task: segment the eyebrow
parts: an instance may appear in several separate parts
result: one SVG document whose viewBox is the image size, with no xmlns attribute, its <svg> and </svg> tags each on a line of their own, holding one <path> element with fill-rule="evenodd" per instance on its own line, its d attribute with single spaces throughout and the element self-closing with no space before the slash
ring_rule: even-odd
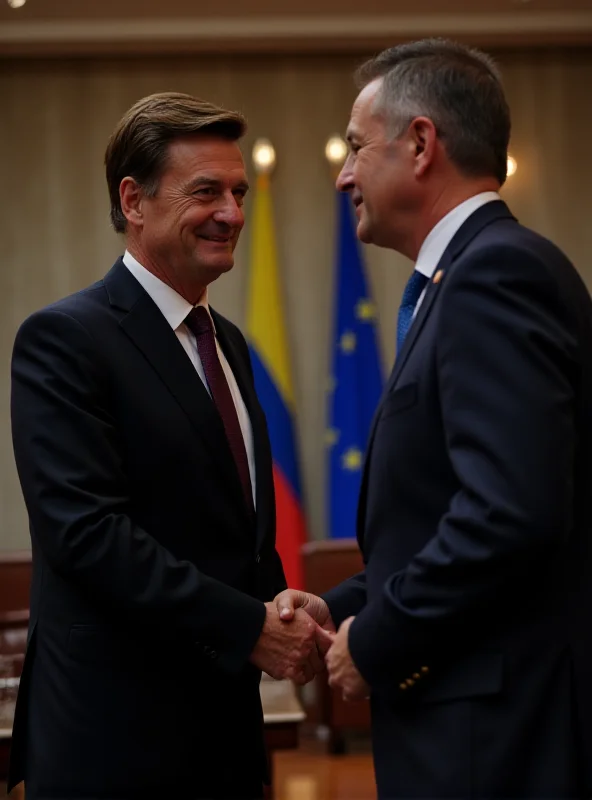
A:
<svg viewBox="0 0 592 800">
<path fill-rule="evenodd" d="M 187 183 L 186 189 L 190 191 L 199 188 L 206 188 L 208 187 L 220 189 L 224 183 L 221 180 L 214 178 L 204 176 L 195 179 L 188 184 Z M 246 180 L 241 180 L 233 187 L 233 191 L 242 191 L 246 193 L 249 189 L 249 184 Z"/>
</svg>

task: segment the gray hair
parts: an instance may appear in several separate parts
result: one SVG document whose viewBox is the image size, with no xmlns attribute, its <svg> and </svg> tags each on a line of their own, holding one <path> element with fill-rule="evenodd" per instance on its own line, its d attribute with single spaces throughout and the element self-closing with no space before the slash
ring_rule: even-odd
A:
<svg viewBox="0 0 592 800">
<path fill-rule="evenodd" d="M 384 79 L 375 101 L 374 112 L 383 115 L 390 135 L 397 139 L 405 132 L 414 118 L 422 115 L 431 119 L 450 159 L 463 174 L 472 177 L 494 176 L 501 184 L 505 183 L 507 168 L 507 154 L 511 125 L 509 108 L 505 98 L 499 71 L 493 60 L 483 52 L 445 39 L 426 39 L 389 48 L 362 65 L 356 73 L 356 81 L 360 89 L 378 78 Z"/>
</svg>

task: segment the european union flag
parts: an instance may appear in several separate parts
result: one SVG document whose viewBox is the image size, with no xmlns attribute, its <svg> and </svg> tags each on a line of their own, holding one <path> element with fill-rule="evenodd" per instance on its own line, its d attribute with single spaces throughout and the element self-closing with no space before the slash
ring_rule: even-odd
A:
<svg viewBox="0 0 592 800">
<path fill-rule="evenodd" d="M 364 454 L 372 420 L 382 391 L 382 378 L 377 345 L 376 308 L 370 297 L 364 272 L 360 247 L 355 233 L 352 204 L 349 195 L 338 193 L 338 219 L 336 255 L 336 300 L 333 345 L 333 367 L 330 381 L 329 424 L 327 432 L 327 444 L 329 448 L 329 535 L 333 538 L 354 537 L 356 532 L 356 517 Z"/>
</svg>

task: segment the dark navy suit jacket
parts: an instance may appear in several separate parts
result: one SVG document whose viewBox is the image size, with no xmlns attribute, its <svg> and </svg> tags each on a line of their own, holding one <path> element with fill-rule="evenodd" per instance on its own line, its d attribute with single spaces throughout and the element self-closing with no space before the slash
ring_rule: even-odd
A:
<svg viewBox="0 0 592 800">
<path fill-rule="evenodd" d="M 271 455 L 264 415 L 256 397 L 247 347 L 239 329 L 213 311 L 218 339 L 234 373 L 252 422 L 256 468 L 256 520 L 249 514 L 221 420 L 203 384 L 164 316 L 120 259 L 103 281 L 29 317 L 17 333 L 12 366 L 12 423 L 16 462 L 30 520 L 33 555 L 30 640 L 17 705 L 10 784 L 25 777 L 28 800 L 51 798 L 182 798 L 255 797 L 260 790 L 265 770 L 258 671 L 247 662 L 263 624 L 266 602 L 286 585 L 275 549 L 275 515 Z"/>
<path fill-rule="evenodd" d="M 553 244 L 518 224 L 501 200 L 480 207 L 461 227 L 444 253 L 396 362 L 372 427 L 359 505 L 358 533 L 366 571 L 326 595 L 335 622 L 356 614 L 349 636 L 355 663 L 372 688 L 372 713 L 377 779 L 380 798 L 548 798 L 589 797 L 592 786 L 592 302 L 573 266 Z"/>
</svg>

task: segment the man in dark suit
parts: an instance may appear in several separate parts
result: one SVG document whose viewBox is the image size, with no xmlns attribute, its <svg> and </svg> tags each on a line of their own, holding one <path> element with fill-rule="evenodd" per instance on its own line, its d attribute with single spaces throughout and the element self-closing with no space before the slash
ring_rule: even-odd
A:
<svg viewBox="0 0 592 800">
<path fill-rule="evenodd" d="M 105 156 L 113 226 L 126 237 L 126 251 L 102 281 L 29 317 L 18 331 L 13 355 L 12 424 L 17 467 L 30 519 L 33 556 L 30 638 L 14 724 L 11 785 L 24 778 L 28 800 L 51 798 L 130 800 L 134 798 L 260 798 L 266 769 L 259 687 L 261 672 L 304 682 L 320 667 L 315 642 L 319 628 L 303 611 L 294 626 L 282 624 L 271 598 L 286 585 L 275 547 L 275 519 L 271 456 L 264 416 L 256 397 L 247 347 L 239 329 L 208 306 L 207 285 L 233 267 L 233 251 L 243 224 L 243 200 L 248 188 L 238 141 L 246 126 L 241 116 L 186 95 L 168 93 L 144 98 L 123 117 L 113 134 Z"/>
<path fill-rule="evenodd" d="M 380 798 L 588 798 L 592 787 L 592 306 L 588 292 L 570 262 L 552 243 L 520 225 L 496 193 L 505 180 L 510 117 L 496 68 L 484 54 L 443 40 L 429 40 L 389 49 L 361 68 L 361 91 L 353 107 L 348 133 L 351 148 L 337 187 L 352 194 L 361 240 L 397 250 L 416 263 L 399 311 L 397 357 L 371 430 L 359 505 L 358 532 L 366 570 L 320 598 L 289 591 L 276 600 L 288 620 L 294 607 L 306 608 L 320 624 L 340 626 L 327 660 L 331 684 L 352 699 L 370 694 L 377 785 Z"/>
</svg>

